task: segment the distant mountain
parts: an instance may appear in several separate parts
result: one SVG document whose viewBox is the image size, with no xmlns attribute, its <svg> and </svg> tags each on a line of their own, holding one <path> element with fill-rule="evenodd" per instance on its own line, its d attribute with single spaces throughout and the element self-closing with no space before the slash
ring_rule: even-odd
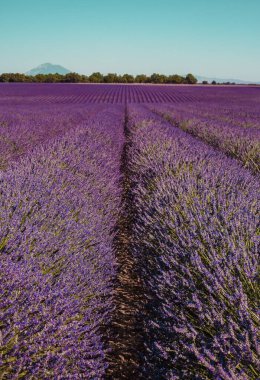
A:
<svg viewBox="0 0 260 380">
<path fill-rule="evenodd" d="M 196 75 L 195 75 L 198 80 L 198 82 L 207 81 L 209 82 L 207 83 L 211 83 L 213 81 L 217 81 L 215 82 L 220 83 L 229 82 L 239 84 L 260 84 L 260 82 L 247 81 L 238 79 L 227 79 L 212 77 L 207 77 Z"/>
<path fill-rule="evenodd" d="M 34 75 L 41 74 L 53 74 L 57 73 L 63 75 L 70 73 L 71 71 L 67 69 L 60 65 L 57 65 L 49 63 L 45 63 L 40 65 L 35 68 L 32 69 L 25 73 L 27 75 L 36 76 Z"/>
</svg>

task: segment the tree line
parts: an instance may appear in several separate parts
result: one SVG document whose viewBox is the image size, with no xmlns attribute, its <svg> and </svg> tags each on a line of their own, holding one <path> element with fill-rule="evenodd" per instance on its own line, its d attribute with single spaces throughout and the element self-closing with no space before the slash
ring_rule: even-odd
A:
<svg viewBox="0 0 260 380">
<path fill-rule="evenodd" d="M 217 84 L 224 85 L 234 85 L 237 83 L 228 81 L 226 82 L 216 82 L 214 79 L 210 84 L 208 81 L 204 80 L 205 81 L 201 81 L 203 82 L 201 83 L 207 85 L 205 84 L 219 85 Z"/>
<path fill-rule="evenodd" d="M 151 75 L 140 74 L 135 76 L 130 74 L 119 75 L 115 73 L 109 73 L 105 75 L 99 72 L 95 72 L 88 76 L 80 74 L 73 72 L 63 75 L 57 73 L 55 74 L 38 74 L 34 76 L 18 73 L 4 73 L 0 75 L 0 82 L 14 82 L 37 83 L 143 83 L 166 84 L 196 84 L 197 80 L 195 76 L 190 73 L 185 76 L 177 75 L 179 74 L 167 75 L 156 73 L 154 73 Z"/>
</svg>

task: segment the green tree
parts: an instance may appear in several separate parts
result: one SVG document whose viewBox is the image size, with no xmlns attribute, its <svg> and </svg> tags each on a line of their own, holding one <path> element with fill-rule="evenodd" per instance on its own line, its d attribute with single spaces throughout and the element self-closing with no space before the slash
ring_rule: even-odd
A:
<svg viewBox="0 0 260 380">
<path fill-rule="evenodd" d="M 102 83 L 103 81 L 103 75 L 99 72 L 96 72 L 92 73 L 89 77 L 89 82 L 96 83 Z"/>
<path fill-rule="evenodd" d="M 103 79 L 105 83 L 118 83 L 118 77 L 116 73 L 107 73 L 109 74 L 105 75 Z"/>
<path fill-rule="evenodd" d="M 118 83 L 127 83 L 127 79 L 125 78 L 121 75 L 119 75 L 118 78 Z"/>
<path fill-rule="evenodd" d="M 167 83 L 176 84 L 181 84 L 185 82 L 185 78 L 179 75 L 175 74 L 171 75 L 169 75 L 167 81 Z"/>
<path fill-rule="evenodd" d="M 197 82 L 197 78 L 192 74 L 190 73 L 186 75 L 186 82 L 189 84 L 196 84 Z"/>
<path fill-rule="evenodd" d="M 134 83 L 134 79 L 133 75 L 127 74 L 126 74 L 122 75 L 123 84 L 124 83 Z"/>
<path fill-rule="evenodd" d="M 41 82 L 39 83 L 44 82 L 45 78 L 45 75 L 43 74 L 37 74 L 37 75 L 32 78 L 34 78 L 36 82 Z"/>
<path fill-rule="evenodd" d="M 64 75 L 62 80 L 63 82 L 72 83 L 78 83 L 82 81 L 82 78 L 80 74 L 73 72 L 69 73 L 65 75 Z"/>
<path fill-rule="evenodd" d="M 156 73 L 153 73 L 150 78 L 151 82 L 153 83 L 160 84 L 167 83 L 167 77 L 165 75 Z"/>
<path fill-rule="evenodd" d="M 137 74 L 134 80 L 136 83 L 147 83 L 148 79 L 148 77 L 144 74 L 139 74 L 138 76 Z"/>
<path fill-rule="evenodd" d="M 89 77 L 85 75 L 81 75 L 81 81 L 84 83 L 88 83 L 89 81 Z"/>
<path fill-rule="evenodd" d="M 9 75 L 6 73 L 4 73 L 0 75 L 0 82 L 3 82 L 1 83 L 5 82 L 9 82 Z"/>
<path fill-rule="evenodd" d="M 48 74 L 44 75 L 44 82 L 47 83 L 55 83 L 56 81 L 56 79 L 55 74 Z"/>
<path fill-rule="evenodd" d="M 18 73 L 3 73 L 0 77 L 0 82 L 25 82 L 27 78 L 24 74 Z"/>
</svg>

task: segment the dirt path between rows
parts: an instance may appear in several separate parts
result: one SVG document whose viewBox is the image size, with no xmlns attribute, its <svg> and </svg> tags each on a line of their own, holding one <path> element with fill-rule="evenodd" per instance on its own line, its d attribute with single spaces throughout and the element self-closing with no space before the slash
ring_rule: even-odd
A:
<svg viewBox="0 0 260 380">
<path fill-rule="evenodd" d="M 117 228 L 117 235 L 114 242 L 118 263 L 119 265 L 114 297 L 115 305 L 115 310 L 109 334 L 109 345 L 112 350 L 108 357 L 109 367 L 107 371 L 107 379 L 142 379 L 141 374 L 141 369 L 144 358 L 144 353 L 143 318 L 145 306 L 143 286 L 136 269 L 135 260 L 131 252 L 131 245 L 132 225 L 135 216 L 131 196 L 131 180 L 128 165 L 128 154 L 131 143 L 131 134 L 128 123 L 128 114 L 126 109 L 124 126 L 125 142 L 121 159 L 122 187 L 123 191 L 121 212 Z"/>
</svg>

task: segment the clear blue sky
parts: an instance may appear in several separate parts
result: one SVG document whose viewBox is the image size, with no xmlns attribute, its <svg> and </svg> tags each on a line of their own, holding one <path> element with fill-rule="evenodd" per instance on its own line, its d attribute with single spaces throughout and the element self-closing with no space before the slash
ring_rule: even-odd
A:
<svg viewBox="0 0 260 380">
<path fill-rule="evenodd" d="M 174 73 L 184 74 L 188 72 L 200 75 L 260 81 L 260 0 L 90 0 L 0 0 L 0 72 L 24 72 L 42 63 L 48 62 L 60 64 L 74 71 L 87 74 L 96 71 L 125 73 L 146 73 L 159 72 L 167 74 Z"/>
</svg>

